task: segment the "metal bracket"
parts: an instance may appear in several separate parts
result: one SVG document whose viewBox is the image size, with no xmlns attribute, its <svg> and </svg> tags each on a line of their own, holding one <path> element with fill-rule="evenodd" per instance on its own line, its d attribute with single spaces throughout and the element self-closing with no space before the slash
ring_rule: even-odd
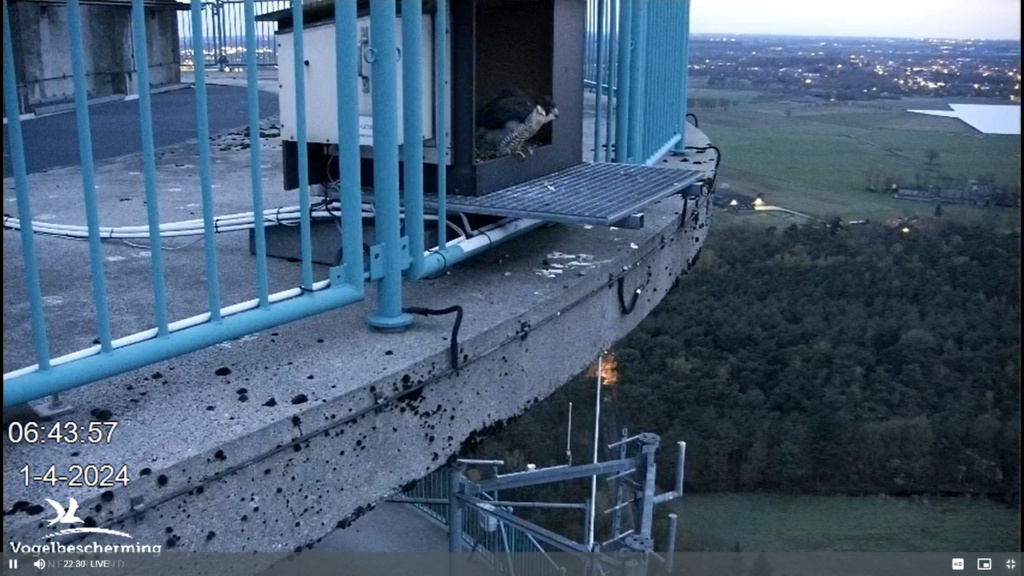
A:
<svg viewBox="0 0 1024 576">
<path fill-rule="evenodd" d="M 377 280 L 384 277 L 384 265 L 385 261 L 384 244 L 379 244 L 369 247 L 369 264 L 370 280 Z"/>
<path fill-rule="evenodd" d="M 624 218 L 612 224 L 611 226 L 624 229 L 642 229 L 644 226 L 644 212 L 638 212 Z"/>
<path fill-rule="evenodd" d="M 370 94 L 370 76 L 365 72 L 363 62 L 373 63 L 368 54 L 369 44 L 369 32 L 368 27 L 362 27 L 360 30 L 361 35 L 357 45 L 359 53 L 358 66 L 358 70 L 357 74 L 361 81 L 362 93 Z"/>
<path fill-rule="evenodd" d="M 403 236 L 400 240 L 400 248 L 402 261 L 401 262 L 401 270 L 406 270 L 410 268 L 412 264 L 412 258 L 410 254 L 410 242 L 408 236 Z"/>
<path fill-rule="evenodd" d="M 377 280 L 384 277 L 384 272 L 386 261 L 385 242 L 371 246 L 369 250 L 369 257 L 370 279 Z M 412 259 L 409 253 L 409 241 L 408 237 L 401 237 L 399 246 L 400 254 L 400 269 L 404 271 L 410 267 L 412 263 Z"/>
<path fill-rule="evenodd" d="M 39 418 L 44 420 L 54 418 L 67 413 L 72 412 L 75 408 L 71 405 L 61 400 L 59 394 L 55 394 L 38 400 L 28 402 L 29 407 Z"/>
<path fill-rule="evenodd" d="M 342 265 L 331 267 L 329 270 L 329 276 L 332 286 L 339 285 L 345 282 L 347 265 L 342 264 Z"/>
</svg>

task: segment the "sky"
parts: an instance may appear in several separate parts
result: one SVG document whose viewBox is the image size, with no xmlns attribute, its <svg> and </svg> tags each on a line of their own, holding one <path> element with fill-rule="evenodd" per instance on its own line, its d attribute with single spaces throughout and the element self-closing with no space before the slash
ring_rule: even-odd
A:
<svg viewBox="0 0 1024 576">
<path fill-rule="evenodd" d="M 1020 40 L 1021 0 L 858 0 L 854 2 L 847 0 L 691 0 L 691 33 L 736 33 L 831 36 L 909 37 L 1008 39 Z"/>
</svg>

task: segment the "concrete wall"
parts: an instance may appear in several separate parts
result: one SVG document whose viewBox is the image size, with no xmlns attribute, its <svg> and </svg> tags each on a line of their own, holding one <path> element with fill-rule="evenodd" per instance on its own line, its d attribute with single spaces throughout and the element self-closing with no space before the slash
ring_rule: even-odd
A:
<svg viewBox="0 0 1024 576">
<path fill-rule="evenodd" d="M 177 14 L 174 10 L 147 8 L 146 14 L 148 53 L 150 80 L 152 87 L 180 83 L 180 61 Z"/>
<path fill-rule="evenodd" d="M 73 88 L 66 6 L 20 2 L 9 5 L 22 113 L 30 112 L 42 107 L 70 102 L 73 98 Z M 87 91 L 91 99 L 134 92 L 134 66 L 129 8 L 117 6 L 82 5 L 82 38 L 86 69 Z M 180 79 L 176 14 L 174 10 L 147 8 L 147 31 L 152 87 L 178 83 Z"/>
</svg>

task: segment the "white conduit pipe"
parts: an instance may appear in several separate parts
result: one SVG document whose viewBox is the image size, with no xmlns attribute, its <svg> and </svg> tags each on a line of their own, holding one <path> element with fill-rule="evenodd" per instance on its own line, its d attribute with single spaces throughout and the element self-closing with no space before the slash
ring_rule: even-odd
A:
<svg viewBox="0 0 1024 576">
<path fill-rule="evenodd" d="M 35 233 L 77 239 L 88 239 L 88 229 L 84 226 L 33 221 L 32 228 Z M 215 229 L 217 233 L 248 230 L 253 228 L 255 224 L 253 212 L 223 216 L 215 219 Z M 163 224 L 160 227 L 162 237 L 176 237 L 202 235 L 204 231 L 202 218 Z M 149 239 L 149 226 L 100 227 L 99 232 L 102 239 Z M 287 226 L 299 224 L 300 212 L 298 206 L 264 210 L 264 223 L 271 225 L 283 225 Z M 338 217 L 339 213 L 336 209 L 314 210 L 311 214 L 312 219 L 329 219 Z M 4 216 L 4 228 L 15 230 L 20 229 L 20 219 Z M 446 224 L 465 238 L 466 233 L 452 222 Z M 372 211 L 363 211 L 362 215 L 365 219 L 375 215 Z M 425 215 L 424 220 L 435 221 L 439 218 L 434 215 Z"/>
</svg>

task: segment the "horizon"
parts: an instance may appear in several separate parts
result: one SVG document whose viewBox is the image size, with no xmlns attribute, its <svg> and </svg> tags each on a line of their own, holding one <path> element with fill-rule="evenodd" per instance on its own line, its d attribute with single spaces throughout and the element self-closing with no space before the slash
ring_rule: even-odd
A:
<svg viewBox="0 0 1024 576">
<path fill-rule="evenodd" d="M 769 4 L 754 0 L 693 0 L 691 7 L 691 34 L 770 34 L 774 35 L 877 38 L 920 38 L 1007 41 L 1020 41 L 1021 1 L 1017 0 L 865 0 L 854 7 L 838 3 L 822 3 L 809 0 L 782 0 Z"/>
<path fill-rule="evenodd" d="M 755 32 L 725 32 L 721 31 L 703 32 L 690 31 L 690 36 L 736 36 L 794 38 L 841 38 L 883 40 L 906 40 L 923 41 L 938 40 L 945 41 L 1004 42 L 1022 43 L 1020 38 L 992 38 L 970 37 L 930 36 L 887 36 L 852 34 L 830 34 Z"/>
</svg>

